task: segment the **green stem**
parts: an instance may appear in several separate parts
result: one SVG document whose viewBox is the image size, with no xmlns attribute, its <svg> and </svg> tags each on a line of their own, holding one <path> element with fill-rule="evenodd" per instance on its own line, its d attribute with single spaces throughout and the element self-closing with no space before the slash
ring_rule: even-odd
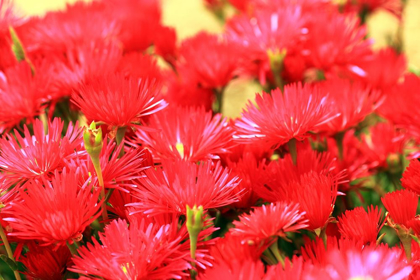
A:
<svg viewBox="0 0 420 280">
<path fill-rule="evenodd" d="M 39 116 L 39 117 L 43 124 L 45 134 L 46 133 L 48 133 L 48 117 L 46 112 L 44 112 L 44 113 Z"/>
<path fill-rule="evenodd" d="M 108 215 L 106 207 L 105 196 L 105 190 L 102 172 L 99 160 L 99 158 L 97 159 L 91 158 L 97 175 L 99 183 L 100 189 L 101 187 L 100 199 L 104 198 L 104 200 L 101 206 L 102 210 L 102 216 L 103 222 L 106 222 L 108 219 Z"/>
<path fill-rule="evenodd" d="M 9 243 L 7 239 L 7 237 L 4 231 L 3 227 L 0 222 L 0 235 L 6 250 L 8 257 L 15 262 L 14 255 L 13 257 L 13 252 Z M 21 279 L 20 275 L 18 271 L 14 271 L 15 278 L 18 280 L 22 280 Z"/>
<path fill-rule="evenodd" d="M 123 141 L 127 128 L 128 127 L 119 127 L 117 130 L 116 137 L 116 141 L 118 146 L 120 146 Z M 124 147 L 121 147 L 120 154 L 119 152 L 119 157 L 122 157 L 124 154 Z"/>
<path fill-rule="evenodd" d="M 213 109 L 214 113 L 222 113 L 223 102 L 224 90 L 226 88 L 221 88 L 219 89 L 214 89 L 214 94 L 216 98 L 216 100 L 214 104 L 213 105 Z"/>
<path fill-rule="evenodd" d="M 400 237 L 400 240 L 403 246 L 406 256 L 407 260 L 410 261 L 411 261 L 411 237 L 409 235 L 405 235 Z"/>
<path fill-rule="evenodd" d="M 290 155 L 291 153 L 292 160 L 294 165 L 296 166 L 297 162 L 297 153 L 296 140 L 297 139 L 293 138 L 286 144 L 288 144 Z"/>
<path fill-rule="evenodd" d="M 345 133 L 343 132 L 339 132 L 335 135 L 334 139 L 335 138 L 336 143 L 338 151 L 338 157 L 341 162 L 343 159 L 343 153 L 344 155 L 343 148 L 343 141 Z"/>
<path fill-rule="evenodd" d="M 68 242 L 66 242 L 67 246 L 68 247 L 70 251 L 72 256 L 76 256 L 78 255 L 78 251 L 77 253 L 79 247 L 76 241 L 72 241 L 74 242 L 71 244 Z"/>
<path fill-rule="evenodd" d="M 285 263 L 285 261 L 278 248 L 278 246 L 277 239 L 269 248 L 272 253 L 276 259 L 282 266 L 284 269 Z"/>
</svg>

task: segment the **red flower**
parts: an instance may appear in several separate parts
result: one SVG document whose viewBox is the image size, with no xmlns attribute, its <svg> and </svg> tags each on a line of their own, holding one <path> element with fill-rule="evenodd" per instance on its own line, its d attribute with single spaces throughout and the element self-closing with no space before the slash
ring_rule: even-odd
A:
<svg viewBox="0 0 420 280">
<path fill-rule="evenodd" d="M 50 178 L 56 170 L 60 171 L 65 167 L 66 162 L 77 155 L 76 150 L 82 151 L 82 144 L 81 131 L 76 123 L 75 127 L 70 122 L 66 134 L 62 137 L 64 122 L 59 119 L 55 119 L 48 123 L 48 133 L 45 132 L 43 124 L 39 119 L 35 121 L 33 127 L 33 135 L 30 134 L 28 127 L 24 126 L 24 138 L 16 130 L 14 135 L 8 134 L 0 139 L 1 154 L 0 155 L 0 169 L 4 172 L 3 176 L 11 185 L 31 179 L 40 178 Z"/>
<path fill-rule="evenodd" d="M 401 180 L 402 186 L 406 189 L 410 190 L 420 195 L 420 161 L 416 159 L 412 160 L 411 160 L 409 165 L 405 171 L 404 172 Z"/>
<path fill-rule="evenodd" d="M 234 76 L 236 71 L 240 54 L 235 44 L 229 43 L 224 39 L 216 35 L 212 35 L 202 32 L 193 37 L 184 41 L 181 46 L 180 51 L 179 65 L 177 67 L 183 68 L 183 71 L 191 71 L 191 74 L 197 77 L 197 81 L 201 87 L 215 89 L 224 88 Z"/>
<path fill-rule="evenodd" d="M 80 94 L 74 94 L 71 99 L 81 110 L 89 120 L 101 121 L 112 127 L 125 127 L 141 123 L 143 117 L 153 114 L 163 109 L 166 105 L 165 101 L 159 98 L 159 86 L 153 81 L 145 79 L 138 80 L 131 78 L 126 79 L 119 73 L 114 75 L 106 75 L 92 80 L 80 87 Z"/>
<path fill-rule="evenodd" d="M 107 0 L 103 2 L 106 6 L 106 10 L 109 15 L 110 19 L 114 20 L 121 28 L 118 34 L 119 40 L 123 42 L 125 51 L 145 51 L 153 42 L 159 31 L 158 32 L 161 22 L 161 1 L 147 0 Z"/>
<path fill-rule="evenodd" d="M 34 244 L 29 244 L 29 251 L 19 260 L 24 264 L 27 269 L 25 273 L 29 279 L 45 279 L 47 280 L 62 279 L 66 266 L 70 260 L 71 255 L 69 249 L 65 246 L 61 247 L 56 250 L 52 247 L 45 247 L 37 246 Z"/>
<path fill-rule="evenodd" d="M 367 279 L 384 280 L 388 279 L 403 280 L 411 273 L 412 269 L 411 265 L 407 263 L 403 251 L 398 248 L 389 248 L 385 244 L 377 247 L 374 243 L 372 246 L 364 247 L 362 250 L 357 248 L 337 249 L 328 252 L 328 265 L 327 270 L 331 280 L 348 279 Z"/>
<path fill-rule="evenodd" d="M 256 141 L 260 141 L 270 146 L 277 147 L 295 138 L 299 140 L 303 140 L 307 137 L 307 133 L 317 129 L 322 125 L 328 122 L 336 116 L 330 110 L 330 104 L 327 100 L 326 96 L 322 95 L 318 87 L 309 85 L 293 84 L 285 87 L 283 93 L 278 89 L 272 91 L 271 94 L 265 93 L 256 96 L 255 105 L 249 101 L 247 108 L 242 114 L 242 118 L 236 122 L 237 132 L 236 138 L 249 142 Z"/>
<path fill-rule="evenodd" d="M 326 225 L 334 208 L 337 195 L 337 181 L 332 176 L 311 172 L 301 176 L 298 182 L 291 182 L 288 186 L 284 188 L 284 199 L 287 201 L 292 201 L 299 204 L 300 210 L 305 212 L 305 218 L 309 220 L 308 225 L 308 229 L 312 230 L 321 229 Z"/>
<path fill-rule="evenodd" d="M 2 105 L 0 111 L 0 132 L 10 129 L 25 119 L 28 122 L 32 122 L 36 116 L 40 115 L 43 109 L 42 100 L 44 92 L 41 90 L 45 85 L 40 84 L 40 79 L 32 74 L 30 66 L 26 62 L 22 62 L 10 68 L 6 69 L 4 73 L 0 72 L 0 101 Z"/>
<path fill-rule="evenodd" d="M 276 161 L 271 161 L 265 169 L 260 171 L 262 179 L 253 183 L 253 190 L 261 197 L 265 200 L 272 202 L 284 200 L 284 189 L 294 182 L 298 182 L 303 175 L 307 173 L 313 172 L 326 175 L 333 175 L 338 179 L 340 178 L 342 171 L 341 173 L 335 170 L 335 165 L 336 159 L 328 152 L 319 153 L 309 148 L 304 150 L 298 150 L 296 165 L 293 162 L 291 155 L 287 154 L 284 158 Z"/>
<path fill-rule="evenodd" d="M 256 156 L 251 152 L 244 152 L 241 158 L 237 162 L 233 162 L 229 160 L 227 165 L 232 171 L 230 176 L 238 176 L 241 180 L 236 189 L 237 192 L 242 194 L 241 200 L 232 206 L 239 208 L 248 208 L 253 206 L 257 201 L 259 197 L 253 190 L 256 185 L 260 186 L 264 184 L 267 180 L 267 175 L 265 170 L 267 167 L 265 159 L 257 160 Z"/>
<path fill-rule="evenodd" d="M 313 279 L 325 280 L 329 278 L 326 272 L 319 268 L 314 266 L 311 262 L 307 262 L 301 257 L 294 256 L 291 262 L 287 257 L 283 268 L 283 264 L 278 264 L 273 266 L 269 266 L 264 280 L 287 280 L 292 279 L 296 280 Z"/>
<path fill-rule="evenodd" d="M 261 242 L 270 244 L 275 241 L 277 237 L 286 238 L 286 232 L 294 232 L 307 227 L 307 221 L 304 216 L 305 212 L 299 211 L 299 204 L 279 202 L 268 205 L 262 205 L 262 207 L 254 208 L 254 211 L 249 214 L 244 214 L 239 217 L 239 221 L 234 221 L 235 228 L 231 229 L 233 235 L 236 235 L 241 237 L 243 243 L 260 244 Z"/>
<path fill-rule="evenodd" d="M 236 16 L 231 19 L 227 22 L 226 33 L 228 40 L 242 47 L 246 53 L 244 55 L 244 59 L 246 59 L 245 70 L 258 77 L 261 83 L 265 85 L 267 72 L 271 77 L 270 61 L 267 52 L 277 53 L 285 51 L 290 52 L 298 43 L 303 32 L 303 28 L 305 20 L 300 8 L 288 6 L 282 9 L 272 10 L 259 10 L 251 17 L 244 14 Z"/>
<path fill-rule="evenodd" d="M 231 261 L 231 263 L 221 262 L 216 264 L 211 268 L 207 270 L 204 275 L 199 277 L 200 280 L 216 280 L 221 279 L 221 277 L 225 280 L 235 280 L 239 279 L 244 280 L 249 280 L 264 279 L 264 267 L 263 263 L 259 260 L 255 261 L 250 259 L 242 261 L 244 262 Z"/>
<path fill-rule="evenodd" d="M 211 161 L 198 164 L 190 162 L 182 161 L 163 161 L 162 166 L 154 170 L 150 169 L 145 171 L 146 177 L 140 180 L 138 188 L 133 188 L 134 194 L 142 202 L 130 204 L 136 207 L 138 212 L 142 212 L 148 215 L 155 215 L 161 213 L 176 213 L 185 214 L 187 205 L 191 207 L 196 205 L 201 206 L 205 209 L 217 208 L 237 202 L 239 198 L 235 190 L 238 183 L 238 177 L 230 178 L 228 170 L 221 167 L 220 163 L 213 164 Z"/>
<path fill-rule="evenodd" d="M 156 54 L 160 56 L 171 65 L 174 66 L 179 54 L 178 53 L 179 51 L 177 45 L 177 36 L 176 31 L 173 27 L 161 26 L 157 35 L 155 39 L 155 48 Z"/>
<path fill-rule="evenodd" d="M 353 66 L 357 63 L 367 58 L 371 53 L 372 40 L 366 40 L 367 30 L 366 26 L 361 26 L 357 17 L 353 15 L 344 15 L 337 12 L 327 12 L 324 11 L 311 14 L 311 18 L 308 27 L 308 38 L 305 42 L 305 48 L 303 52 L 310 65 L 318 69 L 324 70 L 327 74 L 339 70 L 347 69 Z"/>
<path fill-rule="evenodd" d="M 182 238 L 177 232 L 177 228 L 169 224 L 165 225 L 161 225 L 154 223 L 150 223 L 143 219 L 139 221 L 132 220 L 129 227 L 126 221 L 122 220 L 114 220 L 105 229 L 105 233 L 99 233 L 101 244 L 95 239 L 93 239 L 93 245 L 89 244 L 85 247 L 79 248 L 78 252 L 80 256 L 73 256 L 74 266 L 69 270 L 86 275 L 95 275 L 101 277 L 108 278 L 111 274 L 113 278 L 122 279 L 131 279 L 135 278 L 142 279 L 181 279 L 182 276 L 189 275 L 184 271 L 191 268 L 188 257 L 189 251 L 179 252 L 180 245 Z"/>
<path fill-rule="evenodd" d="M 139 78 L 144 79 L 149 78 L 149 80 L 153 80 L 160 81 L 162 80 L 162 72 L 160 68 L 157 64 L 157 59 L 150 55 L 145 55 L 140 53 L 134 52 L 130 52 L 132 53 L 125 54 L 119 62 L 118 66 L 116 71 L 123 73 L 126 78 L 132 77 L 133 78 Z"/>
<path fill-rule="evenodd" d="M 378 235 L 380 231 L 384 224 L 384 220 L 382 219 L 381 210 L 376 207 L 374 208 L 371 204 L 371 206 L 367 211 L 362 207 L 358 207 L 352 210 L 348 210 L 340 217 L 338 217 L 338 227 L 342 238 L 349 239 L 362 242 L 364 244 L 375 244 Z"/>
<path fill-rule="evenodd" d="M 394 125 L 387 123 L 380 123 L 370 128 L 370 134 L 362 134 L 362 145 L 360 145 L 360 150 L 367 158 L 371 168 L 395 168 L 400 169 L 401 161 L 400 157 L 403 153 L 404 147 L 408 140 L 406 134 L 398 131 Z"/>
<path fill-rule="evenodd" d="M 406 226 L 406 224 L 409 220 L 413 219 L 416 215 L 417 208 L 418 204 L 418 195 L 408 190 L 399 190 L 387 194 L 381 199 L 390 216 L 395 223 L 401 225 Z"/>
<path fill-rule="evenodd" d="M 232 129 L 220 113 L 213 116 L 211 111 L 205 111 L 204 108 L 187 108 L 173 107 L 156 114 L 151 117 L 148 127 L 151 130 L 140 130 L 136 132 L 138 138 L 138 142 L 151 150 L 155 157 L 162 159 L 181 159 L 195 162 L 210 159 L 219 159 L 219 155 L 229 153 L 229 148 L 233 146 Z"/>
<path fill-rule="evenodd" d="M 329 134 L 335 134 L 346 130 L 355 126 L 364 119 L 367 115 L 371 114 L 382 101 L 379 91 L 372 91 L 368 88 L 360 83 L 352 83 L 348 80 L 335 78 L 321 84 L 321 90 L 328 93 L 328 97 L 333 104 L 331 107 L 332 112 L 339 116 L 324 124 L 320 129 L 325 131 Z"/>
<path fill-rule="evenodd" d="M 117 24 L 114 18 L 106 14 L 103 3 L 97 2 L 88 3 L 84 2 L 78 2 L 72 5 L 67 5 L 66 10 L 62 11 L 49 12 L 42 19 L 33 19 L 26 24 L 22 30 L 22 40 L 29 53 L 40 52 L 43 54 L 56 53 L 65 53 L 66 49 L 94 41 L 114 40 L 119 32 L 120 28 Z"/>
<path fill-rule="evenodd" d="M 407 58 L 402 54 L 398 54 L 396 51 L 389 47 L 390 48 L 383 49 L 371 56 L 356 63 L 356 65 L 349 67 L 350 72 L 352 72 L 355 78 L 363 82 L 372 88 L 388 92 L 392 87 L 396 85 L 407 69 Z"/>
<path fill-rule="evenodd" d="M 100 209 L 101 203 L 97 203 L 100 189 L 92 190 L 88 180 L 81 188 L 78 183 L 77 173 L 64 171 L 60 175 L 57 171 L 51 182 L 44 179 L 30 181 L 21 187 L 19 193 L 21 199 L 10 202 L 11 207 L 3 211 L 8 217 L 3 219 L 11 224 L 10 225 L 13 230 L 9 235 L 18 237 L 22 239 L 36 240 L 46 245 L 54 244 L 58 246 L 81 240 L 84 229 L 92 223 L 100 214 Z"/>
</svg>

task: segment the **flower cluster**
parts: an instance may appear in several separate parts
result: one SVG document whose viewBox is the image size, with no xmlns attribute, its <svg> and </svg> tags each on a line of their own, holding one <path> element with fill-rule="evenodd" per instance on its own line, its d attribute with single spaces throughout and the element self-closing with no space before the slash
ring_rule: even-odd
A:
<svg viewBox="0 0 420 280">
<path fill-rule="evenodd" d="M 43 17 L 23 18 L 17 14 L 12 0 L 0 0 L 0 196 L 1 278 L 30 279 L 297 279 L 375 279 L 412 280 L 420 278 L 420 217 L 418 211 L 420 185 L 420 77 L 408 70 L 408 62 L 398 37 L 392 46 L 377 50 L 369 36 L 366 20 L 375 10 L 386 10 L 402 22 L 405 0 L 205 0 L 202 4 L 224 24 L 223 32 L 214 34 L 204 30 L 189 38 L 179 39 L 175 28 L 163 24 L 161 2 L 151 0 L 100 0 L 69 5 L 62 11 L 47 12 Z M 235 118 L 227 118 L 226 109 L 235 106 L 227 93 L 232 85 L 250 80 L 261 88 Z"/>
</svg>

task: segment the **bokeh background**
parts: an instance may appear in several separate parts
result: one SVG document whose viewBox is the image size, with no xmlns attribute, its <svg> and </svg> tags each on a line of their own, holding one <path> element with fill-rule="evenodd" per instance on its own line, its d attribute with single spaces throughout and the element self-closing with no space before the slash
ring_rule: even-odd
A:
<svg viewBox="0 0 420 280">
<path fill-rule="evenodd" d="M 202 30 L 218 33 L 223 31 L 222 23 L 218 21 L 215 16 L 206 10 L 202 0 L 161 0 L 163 8 L 163 23 L 175 27 L 179 40 L 189 37 Z M 407 55 L 410 68 L 420 70 L 420 0 L 406 0 L 407 2 L 401 26 L 404 45 L 404 50 Z M 227 99 L 224 103 L 223 112 L 226 117 L 235 117 L 239 116 L 242 109 L 248 99 L 252 98 L 256 92 L 261 92 L 259 86 L 251 81 L 235 80 L 228 87 L 225 92 L 225 98 Z M 369 35 L 375 40 L 375 48 L 380 48 L 387 45 L 390 39 L 394 38 L 398 30 L 400 24 L 396 18 L 384 11 L 378 11 L 369 17 L 367 22 L 369 30 Z M 19 12 L 24 15 L 33 16 L 41 16 L 47 11 L 63 9 L 67 3 L 72 3 L 78 0 L 14 0 Z"/>
</svg>

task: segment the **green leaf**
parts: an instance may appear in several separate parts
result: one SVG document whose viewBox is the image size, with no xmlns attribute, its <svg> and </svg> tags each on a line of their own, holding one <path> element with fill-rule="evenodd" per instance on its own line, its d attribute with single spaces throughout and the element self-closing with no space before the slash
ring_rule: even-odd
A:
<svg viewBox="0 0 420 280">
<path fill-rule="evenodd" d="M 0 259 L 2 259 L 13 271 L 17 271 L 18 269 L 17 263 L 13 260 L 7 256 L 2 254 L 1 256 L 0 254 Z"/>
<path fill-rule="evenodd" d="M 16 32 L 13 27 L 11 27 L 9 28 L 13 44 L 12 45 L 12 49 L 18 61 L 19 62 L 24 61 L 26 57 L 24 48 Z"/>
</svg>

